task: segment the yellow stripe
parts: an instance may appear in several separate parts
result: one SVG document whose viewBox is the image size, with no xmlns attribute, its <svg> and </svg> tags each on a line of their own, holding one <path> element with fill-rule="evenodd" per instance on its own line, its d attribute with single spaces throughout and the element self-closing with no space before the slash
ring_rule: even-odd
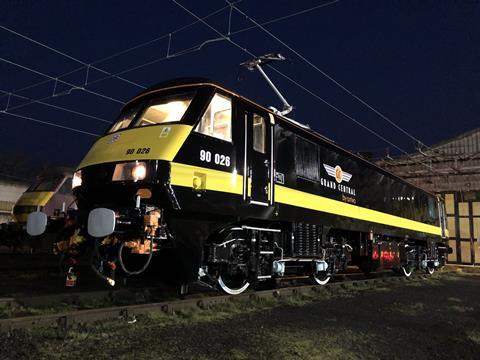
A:
<svg viewBox="0 0 480 360">
<path fill-rule="evenodd" d="M 304 192 L 279 185 L 275 185 L 275 202 L 309 209 L 385 225 L 437 235 L 441 235 L 441 231 L 440 227 L 427 224 L 355 205 Z M 172 162 L 171 179 L 171 184 L 174 185 L 193 188 L 194 173 L 200 173 L 205 175 L 206 179 L 205 189 L 210 190 L 224 192 L 240 195 L 243 193 L 243 176 L 222 171 L 176 163 Z"/>
<path fill-rule="evenodd" d="M 174 185 L 192 188 L 194 176 L 198 176 L 194 173 L 199 173 L 205 176 L 205 183 L 202 188 L 209 190 L 231 193 L 239 195 L 242 195 L 243 191 L 243 176 L 237 174 L 200 167 L 171 162 L 171 184 Z"/>
<path fill-rule="evenodd" d="M 276 202 L 324 212 L 347 217 L 381 224 L 438 235 L 441 235 L 441 229 L 438 227 L 378 211 L 350 204 L 320 196 L 307 193 L 282 186 L 276 184 L 275 189 L 275 200 Z"/>
<path fill-rule="evenodd" d="M 141 160 L 161 160 L 172 161 L 190 133 L 192 129 L 190 125 L 176 124 L 150 126 L 121 131 L 113 134 L 108 134 L 97 140 L 78 167 L 79 169 L 84 167 L 102 163 Z M 138 149 L 149 149 L 148 152 L 144 151 L 140 154 L 136 154 Z M 127 154 L 127 149 L 134 149 L 133 154 Z"/>
</svg>

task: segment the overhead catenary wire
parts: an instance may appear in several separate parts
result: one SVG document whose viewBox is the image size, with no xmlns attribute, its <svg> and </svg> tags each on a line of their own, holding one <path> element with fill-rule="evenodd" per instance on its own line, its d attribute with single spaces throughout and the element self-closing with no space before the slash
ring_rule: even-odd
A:
<svg viewBox="0 0 480 360">
<path fill-rule="evenodd" d="M 0 58 L 3 61 L 21 68 L 35 73 L 39 75 L 47 77 L 47 80 L 9 92 L 1 90 L 8 97 L 7 106 L 1 113 L 39 123 L 85 134 L 93 136 L 100 136 L 86 131 L 85 131 L 49 122 L 18 114 L 12 113 L 11 110 L 28 105 L 28 103 L 13 107 L 8 107 L 11 97 L 14 96 L 29 100 L 43 105 L 99 120 L 105 122 L 110 123 L 109 121 L 93 116 L 55 105 L 43 102 L 43 100 L 53 97 L 69 94 L 73 89 L 83 90 L 114 101 L 117 100 L 94 92 L 59 79 L 61 77 L 74 73 L 92 65 L 115 57 L 169 36 L 169 47 L 170 49 L 172 35 L 187 28 L 228 8 L 232 9 L 230 4 L 222 8 L 211 13 L 204 17 L 162 36 L 155 39 L 98 60 L 89 64 L 83 62 L 37 41 L 19 33 L 17 35 L 29 40 L 81 63 L 83 66 L 58 76 L 56 78 L 13 62 L 6 59 Z M 50 81 L 61 82 L 73 88 L 39 99 L 32 99 L 14 93 L 25 90 L 50 82 Z M 170 55 L 168 49 L 166 58 L 170 58 L 187 54 L 191 52 L 200 50 L 207 44 L 224 38 L 217 38 L 204 41 L 198 45 L 191 47 Z M 270 20 L 264 23 L 267 24 L 283 20 L 310 11 L 320 8 L 339 1 L 339 0 L 334 1 L 291 14 Z M 123 73 L 149 65 L 164 59 L 158 59 L 147 63 L 124 70 L 119 73 Z M 234 31 L 232 34 L 237 34 L 255 28 L 255 26 Z M 113 77 L 118 77 L 119 74 L 113 74 L 103 71 L 110 75 L 99 80 L 99 81 Z M 86 80 L 84 86 L 93 83 Z M 1 27 L 9 32 L 10 30 L 5 27 Z M 234 4 L 241 1 L 231 3 Z M 11 32 L 17 33 L 12 30 Z"/>
<path fill-rule="evenodd" d="M 164 60 L 173 58 L 201 50 L 206 44 L 221 40 L 226 40 L 217 38 L 204 41 L 197 45 L 184 49 L 170 55 L 171 39 L 173 35 L 200 22 L 200 20 L 196 20 L 169 33 L 127 49 L 95 61 L 90 64 L 96 64 L 113 58 L 150 44 L 165 38 L 169 37 L 167 52 L 166 56 L 132 67 L 123 70 L 110 76 L 106 76 L 90 82 L 85 82 L 84 86 L 91 85 L 125 73 L 139 69 L 159 62 Z M 341 0 L 335 0 L 330 2 L 315 6 L 299 11 L 263 22 L 262 25 L 266 25 L 274 23 L 300 15 L 331 5 Z M 52 97 L 68 95 L 69 91 L 67 91 L 35 100 L 10 108 L 13 110 L 27 106 L 35 102 L 46 100 Z M 48 78 L 47 80 L 24 87 L 11 92 L 12 94 L 32 88 L 52 81 Z M 231 7 L 227 5 L 201 18 L 203 20 L 217 14 L 226 9 Z M 254 25 L 231 32 L 230 35 L 235 35 L 258 27 Z M 83 66 L 58 76 L 58 78 L 69 75 L 75 72 L 82 70 Z M 231 4 L 236 4 L 241 2 L 242 0 L 235 2 L 231 2 Z"/>
<path fill-rule="evenodd" d="M 267 29 L 261 24 L 248 15 L 234 4 L 227 0 L 226 0 L 229 5 L 240 14 L 250 21 L 257 27 L 263 31 L 282 45 L 292 52 L 302 60 L 348 94 L 379 116 L 411 139 L 428 148 L 423 142 L 397 124 L 387 116 L 375 108 L 357 95 L 352 91 L 346 87 L 311 61 L 287 44 L 283 41 L 277 36 Z"/>
<path fill-rule="evenodd" d="M 30 68 L 7 59 L 0 57 L 0 61 L 2 61 L 9 64 L 31 72 L 44 77 L 50 78 L 50 79 L 72 87 L 70 90 L 81 90 L 86 92 L 117 103 L 124 104 L 124 102 L 120 100 L 99 93 L 85 88 L 85 87 L 75 85 L 69 82 L 60 79 Z"/>
<path fill-rule="evenodd" d="M 278 70 L 270 66 L 268 66 L 278 74 L 319 100 L 342 115 L 346 117 L 354 122 L 369 132 L 406 155 L 410 155 L 406 151 L 393 143 L 387 139 L 349 115 L 316 94 L 290 77 L 284 74 Z M 200 17 L 184 6 L 176 0 L 171 0 L 180 7 L 203 23 L 205 25 L 222 37 L 233 45 L 249 55 L 253 57 L 257 57 L 257 56 L 231 39 L 230 37 L 223 34 L 218 30 L 200 18 Z"/>
<path fill-rule="evenodd" d="M 194 25 L 200 21 L 198 20 L 190 23 L 182 26 L 172 31 L 148 41 L 141 43 L 126 49 L 120 51 L 110 55 L 96 60 L 90 63 L 89 65 L 95 65 L 101 63 L 132 51 L 146 46 L 163 39 L 169 37 Z M 50 79 L 42 81 L 12 91 L 12 93 L 16 93 L 36 87 L 42 85 L 51 81 Z M 61 78 L 72 74 L 79 71 L 83 70 L 86 66 L 82 66 L 62 74 L 56 77 Z M 202 19 L 206 19 L 230 7 L 230 4 L 223 7 L 207 15 Z M 233 3 L 235 4 L 241 2 L 242 0 Z M 111 77 L 106 77 L 106 79 Z"/>
<path fill-rule="evenodd" d="M 34 100 L 28 97 L 16 94 L 10 93 L 6 91 L 0 89 L 0 92 L 22 99 L 31 101 L 49 107 L 64 111 L 78 115 L 93 119 L 99 121 L 107 123 L 111 123 L 112 122 L 107 120 L 99 117 L 87 114 L 74 110 L 63 107 L 56 105 L 44 102 L 40 100 Z M 8 111 L 10 107 L 9 106 L 9 101 L 4 109 Z M 15 109 L 17 107 L 12 107 L 11 110 Z"/>
<path fill-rule="evenodd" d="M 66 126 L 49 122 L 41 120 L 27 116 L 22 115 L 13 113 L 10 112 L 5 110 L 1 110 L 0 113 L 1 113 L 15 117 L 24 119 L 30 121 L 59 128 L 79 133 L 96 137 L 99 137 L 100 135 L 86 131 Z"/>
<path fill-rule="evenodd" d="M 268 25 L 284 20 L 300 15 L 302 15 L 334 4 L 340 2 L 340 0 L 334 0 L 329 2 L 318 5 L 302 10 L 286 15 L 266 21 L 261 23 L 262 26 Z M 257 24 L 252 26 L 246 27 L 229 33 L 229 35 L 234 35 L 257 28 Z M 228 2 L 233 5 L 237 3 L 234 2 Z"/>
<path fill-rule="evenodd" d="M 172 54 L 169 53 L 171 44 L 169 40 L 169 42 L 166 56 L 132 67 L 123 70 L 117 73 L 113 74 L 113 76 L 123 74 L 132 71 L 169 59 L 184 55 L 201 50 L 206 45 L 213 42 L 222 41 L 226 40 L 224 34 L 220 37 L 209 39 L 191 47 L 178 51 Z M 300 11 L 264 22 L 263 25 L 270 24 L 296 16 L 339 2 L 341 0 L 337 0 L 319 5 Z M 184 27 L 184 28 L 202 21 L 230 7 L 229 5 L 203 17 L 201 17 L 196 21 Z M 230 35 L 235 35 L 256 28 L 256 26 L 251 26 L 231 32 Z M 90 85 L 107 79 L 111 76 L 107 76 L 88 83 Z M 175 33 L 173 32 L 162 37 L 163 38 Z M 235 4 L 241 1 L 231 2 L 231 4 Z"/>
<path fill-rule="evenodd" d="M 34 39 L 30 37 L 20 33 L 14 30 L 0 24 L 0 28 L 15 35 L 27 40 L 40 46 L 63 56 L 67 58 L 83 65 L 87 68 L 87 77 L 90 68 L 98 71 L 102 73 L 112 75 L 107 71 L 91 64 L 87 63 L 61 51 L 45 44 Z M 145 89 L 146 87 L 140 84 L 135 82 L 118 76 L 113 76 L 116 78 L 129 84 Z"/>
<path fill-rule="evenodd" d="M 184 30 L 200 22 L 200 20 L 196 20 L 177 29 L 158 37 L 105 57 L 92 62 L 91 66 L 114 58 L 140 48 L 169 37 L 169 43 L 167 53 L 168 56 L 169 53 L 172 35 Z M 262 25 L 267 25 L 291 18 L 300 15 L 331 5 L 340 1 L 341 0 L 335 0 L 330 2 L 315 6 L 299 11 L 279 17 L 263 22 Z M 43 81 L 26 86 L 13 91 L 10 93 L 16 93 L 36 87 L 47 83 L 52 80 L 48 79 Z M 231 32 L 231 36 L 251 30 L 258 27 L 254 25 Z M 201 18 L 206 19 L 221 12 L 231 6 L 227 5 Z M 60 75 L 57 77 L 59 78 L 70 75 L 76 72 L 83 70 L 86 66 L 82 66 L 73 70 Z M 235 4 L 240 3 L 242 0 L 230 3 Z M 197 46 L 184 50 L 186 52 L 198 46 Z M 103 77 L 102 81 L 111 77 Z M 184 53 L 178 52 L 182 55 Z M 118 75 L 117 73 L 112 75 Z M 87 83 L 91 85 L 91 82 Z"/>
<path fill-rule="evenodd" d="M 217 41 L 222 40 L 217 38 L 206 40 L 199 44 L 166 56 L 159 58 L 153 60 L 136 66 L 125 69 L 115 74 L 106 76 L 102 78 L 86 83 L 85 83 L 83 87 L 74 87 L 82 90 L 85 85 L 91 85 L 105 80 L 112 77 L 112 76 L 119 75 L 142 68 L 162 61 L 172 59 L 181 56 L 186 55 L 193 52 L 200 51 L 206 44 Z M 73 88 L 60 92 L 51 94 L 51 95 L 37 99 L 32 99 L 28 102 L 9 108 L 12 110 L 18 109 L 27 106 L 36 102 L 43 102 L 43 101 L 51 98 L 69 95 Z M 8 95 L 14 95 L 14 92 L 9 92 Z"/>
<path fill-rule="evenodd" d="M 257 27 L 261 29 L 281 44 L 291 51 L 301 59 L 339 87 L 364 105 L 365 106 L 373 111 L 389 123 L 406 135 L 420 144 L 428 148 L 423 142 L 398 125 L 386 116 L 370 105 L 351 91 L 345 87 L 309 60 L 295 50 L 272 33 L 259 23 L 250 17 L 244 12 L 239 9 L 235 5 L 230 3 L 230 1 L 226 0 L 227 3 L 231 4 L 231 7 L 249 20 Z M 401 150 L 405 155 L 413 161 L 418 163 L 435 172 L 431 165 L 420 160 L 414 160 L 408 152 Z M 399 150 L 399 147 L 389 142 L 387 142 L 398 150 Z M 274 67 L 269 66 L 272 70 L 277 71 Z M 385 138 L 383 138 L 384 142 Z"/>
<path fill-rule="evenodd" d="M 123 70 L 122 71 L 91 82 L 86 82 L 84 86 L 104 80 L 108 78 L 141 68 L 163 60 L 183 55 L 200 50 L 207 44 L 215 41 L 226 40 L 223 36 L 219 38 L 210 39 L 192 47 L 170 54 L 167 52 L 167 56 L 130 68 Z M 209 14 L 204 17 L 156 39 L 146 42 L 96 61 L 91 64 L 93 64 L 101 62 L 115 57 L 151 43 L 154 41 L 161 39 L 183 30 L 226 9 L 226 8 L 232 8 L 228 5 Z M 262 25 L 266 25 L 306 13 L 338 2 L 339 0 L 329 2 L 299 11 L 263 22 Z M 37 102 L 45 104 L 43 101 L 52 97 L 62 96 L 70 93 L 73 88 L 72 89 L 57 93 L 52 96 L 48 96 L 37 100 L 31 100 L 32 103 Z M 237 34 L 246 31 L 256 28 L 256 26 L 251 26 L 231 32 L 231 35 Z M 14 107 L 8 108 L 10 111 L 30 104 L 26 103 Z M 35 83 L 32 85 L 15 91 L 22 91 L 34 87 Z M 60 77 L 82 69 L 83 66 L 68 73 L 58 76 Z M 37 84 L 44 84 L 52 80 L 50 76 L 49 79 Z M 15 95 L 14 92 L 5 93 L 7 96 Z M 75 111 L 64 108 L 60 108 L 62 109 L 76 113 Z M 46 106 L 50 106 L 55 107 L 55 105 L 50 104 Z M 109 121 L 101 119 L 101 121 L 108 122 L 109 124 Z M 230 4 L 235 4 L 239 2 L 233 2 Z M 55 81 L 59 80 L 55 77 Z M 76 88 L 83 89 L 78 87 L 73 87 Z M 90 115 L 82 114 L 86 116 Z"/>
</svg>

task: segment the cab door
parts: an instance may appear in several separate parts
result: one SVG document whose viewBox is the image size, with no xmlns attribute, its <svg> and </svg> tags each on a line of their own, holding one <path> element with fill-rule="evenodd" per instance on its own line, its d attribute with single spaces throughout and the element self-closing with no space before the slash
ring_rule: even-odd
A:
<svg viewBox="0 0 480 360">
<path fill-rule="evenodd" d="M 273 175 L 274 171 L 273 166 L 273 125 L 267 115 L 260 112 L 250 111 L 244 111 L 245 133 L 245 173 L 249 176 L 244 176 L 244 197 L 247 202 L 254 205 L 267 206 L 273 205 Z"/>
</svg>

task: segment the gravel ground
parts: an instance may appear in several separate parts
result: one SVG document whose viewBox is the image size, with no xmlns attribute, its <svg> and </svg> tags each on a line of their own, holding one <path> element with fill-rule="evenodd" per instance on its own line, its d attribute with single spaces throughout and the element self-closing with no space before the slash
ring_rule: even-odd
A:
<svg viewBox="0 0 480 360">
<path fill-rule="evenodd" d="M 289 298 L 280 302 L 275 300 L 262 302 L 234 303 L 211 310 L 184 312 L 175 315 L 155 314 L 141 318 L 134 324 L 117 322 L 77 328 L 60 340 L 52 330 L 19 332 L 9 337 L 0 334 L 0 359 L 58 359 L 62 358 L 95 359 L 268 359 L 452 359 L 480 359 L 480 274 L 451 274 L 445 273 L 421 282 L 410 282 L 392 287 L 343 289 L 333 293 L 325 291 L 314 297 Z"/>
</svg>

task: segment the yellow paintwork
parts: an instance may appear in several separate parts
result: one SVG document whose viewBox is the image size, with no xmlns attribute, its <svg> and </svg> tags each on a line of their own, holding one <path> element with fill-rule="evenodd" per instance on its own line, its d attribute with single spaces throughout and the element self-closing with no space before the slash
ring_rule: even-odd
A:
<svg viewBox="0 0 480 360">
<path fill-rule="evenodd" d="M 276 184 L 275 189 L 275 201 L 281 203 L 310 209 L 361 220 L 412 230 L 423 232 L 436 235 L 441 235 L 441 231 L 440 227 L 427 224 L 393 215 L 347 203 L 285 187 Z"/>
<path fill-rule="evenodd" d="M 440 227 L 427 224 L 393 215 L 347 203 L 285 187 L 277 184 L 274 191 L 275 202 L 309 209 L 385 225 L 437 235 L 441 235 L 441 231 Z M 194 173 L 200 173 L 205 175 L 206 179 L 205 189 L 209 190 L 225 192 L 242 195 L 243 176 L 226 172 L 199 167 L 176 163 L 172 163 L 171 178 L 171 184 L 174 185 L 193 188 Z M 236 181 L 232 181 L 235 177 Z"/>
<path fill-rule="evenodd" d="M 174 185 L 193 188 L 194 177 L 195 179 L 200 173 L 205 180 L 205 184 L 203 184 L 202 189 L 224 192 L 242 195 L 243 191 L 243 176 L 237 174 L 205 168 L 172 162 L 171 165 L 171 184 Z"/>
<path fill-rule="evenodd" d="M 51 199 L 55 192 L 46 192 L 40 191 L 38 192 L 24 192 L 14 205 L 19 206 L 36 206 L 41 207 L 45 206 L 50 199 Z M 29 213 L 14 213 L 14 219 L 19 223 L 26 223 L 28 218 Z"/>
<path fill-rule="evenodd" d="M 192 130 L 192 126 L 180 124 L 163 125 L 135 128 L 114 133 L 108 134 L 97 140 L 78 167 L 78 169 L 97 164 L 112 162 L 117 162 L 139 160 L 161 160 L 172 161 L 175 156 Z M 137 153 L 137 149 L 143 149 L 150 148 L 147 153 Z M 134 153 L 130 155 L 126 153 L 128 149 L 134 149 Z"/>
<path fill-rule="evenodd" d="M 46 204 L 51 198 L 54 194 L 54 192 L 38 192 L 32 191 L 34 192 L 24 192 L 18 200 L 17 199 L 16 205 L 23 206 L 45 206 Z"/>
</svg>

